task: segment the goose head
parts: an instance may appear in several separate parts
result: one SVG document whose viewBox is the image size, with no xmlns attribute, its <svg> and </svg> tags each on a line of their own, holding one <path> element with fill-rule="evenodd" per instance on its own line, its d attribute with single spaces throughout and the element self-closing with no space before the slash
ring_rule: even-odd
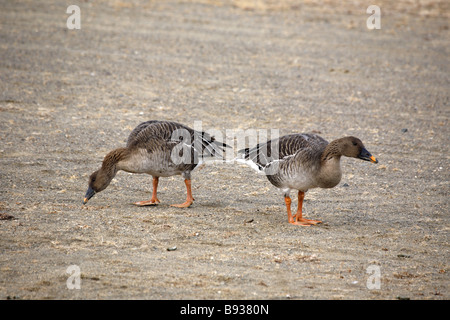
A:
<svg viewBox="0 0 450 320">
<path fill-rule="evenodd" d="M 91 198 L 97 193 L 107 188 L 107 187 L 110 183 L 112 179 L 112 177 L 104 170 L 100 169 L 91 174 L 89 178 L 89 180 L 88 189 L 85 195 L 83 202 L 83 204 L 86 204 L 90 198 Z"/>
<path fill-rule="evenodd" d="M 341 139 L 340 144 L 340 148 L 342 155 L 349 157 L 357 158 L 374 163 L 378 163 L 378 160 L 373 156 L 371 154 L 364 146 L 361 140 L 355 137 L 349 136 L 351 137 L 346 137 Z"/>
<path fill-rule="evenodd" d="M 126 148 L 119 148 L 112 151 L 106 155 L 103 161 L 100 169 L 92 173 L 89 179 L 89 185 L 83 201 L 83 205 L 87 203 L 89 199 L 97 193 L 107 188 L 110 183 L 115 176 L 118 170 L 117 164 L 122 160 L 126 159 L 129 155 L 129 150 Z"/>
</svg>

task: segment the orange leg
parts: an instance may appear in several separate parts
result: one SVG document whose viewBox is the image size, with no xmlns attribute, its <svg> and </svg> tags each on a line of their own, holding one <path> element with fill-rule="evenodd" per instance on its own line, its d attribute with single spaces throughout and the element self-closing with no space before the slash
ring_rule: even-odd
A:
<svg viewBox="0 0 450 320">
<path fill-rule="evenodd" d="M 153 180 L 153 187 L 152 196 L 151 200 L 145 201 L 141 201 L 134 203 L 135 205 L 139 206 L 143 206 L 156 205 L 161 202 L 159 200 L 157 197 L 157 188 L 159 180 L 159 178 L 158 177 L 154 177 Z"/>
<path fill-rule="evenodd" d="M 174 204 L 170 206 L 181 208 L 185 208 L 188 207 L 193 203 L 194 199 L 192 195 L 191 186 L 191 180 L 185 179 L 185 183 L 187 190 L 187 198 L 185 202 L 181 204 Z"/>
<path fill-rule="evenodd" d="M 293 223 L 294 221 L 294 219 L 291 212 L 291 198 L 289 196 L 285 196 L 285 198 L 284 198 L 287 210 L 288 218 L 289 223 Z"/>
<path fill-rule="evenodd" d="M 290 210 L 290 207 L 287 214 L 290 216 L 289 222 L 296 225 L 308 226 L 315 225 L 322 222 L 322 221 L 306 219 L 302 217 L 302 207 L 305 194 L 304 192 L 300 191 L 298 193 L 298 207 L 297 214 L 293 217 L 289 214 Z"/>
</svg>

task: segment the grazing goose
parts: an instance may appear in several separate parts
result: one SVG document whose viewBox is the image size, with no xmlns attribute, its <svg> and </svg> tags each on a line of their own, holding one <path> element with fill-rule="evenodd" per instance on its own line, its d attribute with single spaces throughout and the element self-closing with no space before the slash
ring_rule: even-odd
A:
<svg viewBox="0 0 450 320">
<path fill-rule="evenodd" d="M 123 170 L 132 173 L 146 173 L 153 176 L 153 187 L 152 198 L 147 201 L 139 201 L 134 204 L 139 206 L 156 205 L 160 202 L 157 196 L 157 189 L 159 178 L 182 174 L 187 190 L 187 198 L 184 203 L 171 205 L 177 207 L 189 207 L 194 201 L 191 189 L 191 171 L 206 157 L 223 157 L 224 147 L 229 147 L 225 144 L 217 141 L 205 132 L 199 132 L 179 123 L 168 121 L 158 121 L 154 120 L 140 123 L 130 134 L 125 147 L 119 148 L 110 152 L 105 156 L 101 168 L 93 173 L 89 179 L 89 186 L 84 199 L 83 205 L 95 194 L 106 188 L 119 170 Z"/>
<path fill-rule="evenodd" d="M 338 139 L 329 143 L 320 136 L 313 134 L 291 134 L 260 144 L 253 148 L 247 148 L 238 151 L 239 161 L 244 162 L 260 172 L 264 173 L 272 184 L 283 191 L 287 210 L 289 223 L 296 225 L 308 226 L 317 224 L 322 221 L 305 219 L 302 215 L 302 206 L 305 193 L 309 188 L 333 188 L 340 182 L 342 174 L 340 164 L 341 155 L 378 163 L 378 160 L 367 151 L 360 139 L 351 136 Z M 291 189 L 298 190 L 298 209 L 296 215 L 291 214 L 291 200 L 289 196 Z"/>
</svg>

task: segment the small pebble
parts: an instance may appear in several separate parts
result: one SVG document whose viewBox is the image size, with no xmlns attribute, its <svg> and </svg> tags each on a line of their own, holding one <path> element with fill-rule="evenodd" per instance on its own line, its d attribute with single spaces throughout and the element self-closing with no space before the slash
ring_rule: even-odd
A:
<svg viewBox="0 0 450 320">
<path fill-rule="evenodd" d="M 177 250 L 177 247 L 175 246 L 171 247 L 170 247 L 165 250 L 169 251 L 173 251 Z"/>
<path fill-rule="evenodd" d="M 15 219 L 15 217 L 11 215 L 4 213 L 0 213 L 0 220 L 11 220 Z"/>
<path fill-rule="evenodd" d="M 409 130 L 407 128 L 403 128 L 401 131 L 404 133 L 405 133 Z"/>
</svg>

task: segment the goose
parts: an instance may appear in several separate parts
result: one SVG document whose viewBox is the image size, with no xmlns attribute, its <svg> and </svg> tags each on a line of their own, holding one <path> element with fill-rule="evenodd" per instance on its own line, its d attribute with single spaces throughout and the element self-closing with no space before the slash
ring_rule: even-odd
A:
<svg viewBox="0 0 450 320">
<path fill-rule="evenodd" d="M 97 193 L 101 192 L 108 186 L 119 170 L 134 173 L 145 173 L 153 176 L 153 187 L 151 200 L 133 203 L 138 206 L 147 206 L 156 205 L 161 202 L 157 197 L 157 190 L 159 178 L 177 175 L 182 175 L 187 191 L 187 198 L 185 202 L 180 204 L 173 204 L 172 206 L 181 208 L 191 206 L 194 200 L 191 188 L 191 172 L 205 159 L 213 157 L 223 158 L 224 147 L 230 147 L 225 144 L 217 141 L 207 133 L 196 131 L 180 123 L 169 121 L 150 120 L 140 124 L 130 133 L 125 147 L 121 147 L 111 151 L 104 158 L 101 168 L 92 173 L 89 178 L 88 188 L 83 201 L 84 205 Z"/>
<path fill-rule="evenodd" d="M 303 218 L 302 209 L 305 193 L 311 188 L 333 188 L 340 182 L 342 175 L 340 163 L 341 156 L 357 158 L 374 163 L 378 163 L 377 159 L 366 149 L 360 139 L 350 136 L 337 139 L 329 143 L 323 138 L 315 134 L 303 134 L 286 135 L 257 145 L 255 147 L 239 150 L 237 161 L 245 163 L 257 171 L 265 175 L 272 184 L 283 192 L 288 216 L 288 222 L 295 225 L 308 226 L 315 225 L 323 221 L 313 220 Z M 296 214 L 292 216 L 290 190 L 298 190 L 298 208 Z"/>
</svg>

